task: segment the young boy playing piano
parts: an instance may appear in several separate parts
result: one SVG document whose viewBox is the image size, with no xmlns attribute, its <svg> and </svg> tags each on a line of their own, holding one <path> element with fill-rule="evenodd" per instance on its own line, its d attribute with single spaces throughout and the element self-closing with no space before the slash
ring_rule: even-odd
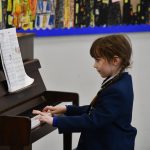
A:
<svg viewBox="0 0 150 150">
<path fill-rule="evenodd" d="M 33 114 L 39 114 L 38 118 L 41 122 L 45 122 L 53 126 L 58 128 L 59 133 L 81 132 L 81 134 L 78 145 L 76 150 L 134 150 L 135 137 L 137 132 L 135 128 L 131 126 L 132 113 L 133 101 L 133 95 L 132 78 L 130 74 L 125 70 L 130 66 L 130 62 L 132 51 L 131 44 L 129 38 L 124 35 L 119 34 L 117 35 L 110 35 L 96 39 L 93 43 L 90 50 L 90 55 L 95 59 L 94 67 L 103 79 L 105 78 L 102 84 L 100 89 L 90 104 L 85 106 L 78 106 L 80 107 L 70 105 L 66 106 L 47 106 L 41 111 L 37 110 L 33 110 Z M 55 114 L 66 114 L 63 116 L 55 116 Z M 52 116 L 49 115 L 49 111 L 51 112 Z"/>
</svg>

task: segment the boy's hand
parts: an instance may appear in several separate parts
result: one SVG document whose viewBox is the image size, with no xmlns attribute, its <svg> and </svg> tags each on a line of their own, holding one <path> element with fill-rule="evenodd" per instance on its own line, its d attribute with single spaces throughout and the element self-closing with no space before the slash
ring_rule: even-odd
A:
<svg viewBox="0 0 150 150">
<path fill-rule="evenodd" d="M 52 118 L 51 113 L 47 112 L 42 112 L 38 110 L 33 110 L 32 113 L 40 116 L 37 116 L 37 119 L 41 122 L 45 122 L 51 125 L 53 124 L 53 116 Z"/>
<path fill-rule="evenodd" d="M 65 107 L 67 106 L 47 106 L 41 111 L 45 112 L 49 112 L 47 111 L 51 112 L 52 115 L 57 114 L 64 114 L 65 113 L 67 108 Z"/>
</svg>

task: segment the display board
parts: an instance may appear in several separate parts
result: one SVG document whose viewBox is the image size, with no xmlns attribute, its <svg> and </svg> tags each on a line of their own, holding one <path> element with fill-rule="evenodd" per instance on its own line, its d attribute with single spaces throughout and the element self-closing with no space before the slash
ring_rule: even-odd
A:
<svg viewBox="0 0 150 150">
<path fill-rule="evenodd" d="M 34 32 L 36 36 L 45 36 L 72 35 L 105 33 L 124 32 L 145 32 L 150 31 L 150 1 L 146 0 L 4 0 L 0 2 L 0 28 L 3 29 L 3 28 L 16 27 L 18 32 Z"/>
</svg>

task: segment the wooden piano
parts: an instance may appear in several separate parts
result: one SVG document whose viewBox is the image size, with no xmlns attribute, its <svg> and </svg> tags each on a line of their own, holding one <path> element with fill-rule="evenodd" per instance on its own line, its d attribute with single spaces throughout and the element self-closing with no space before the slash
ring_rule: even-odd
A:
<svg viewBox="0 0 150 150">
<path fill-rule="evenodd" d="M 33 109 L 42 109 L 44 106 L 49 105 L 56 105 L 62 102 L 72 102 L 74 106 L 79 104 L 79 97 L 77 93 L 66 92 L 52 91 L 47 91 L 43 81 L 40 74 L 39 70 L 40 66 L 41 68 L 39 60 L 35 59 L 27 59 L 24 63 L 24 65 L 26 72 L 30 77 L 34 78 L 34 83 L 29 87 L 22 90 L 17 93 L 8 93 L 6 81 L 1 64 L 0 65 L 0 150 L 32 150 L 32 143 L 38 140 L 44 136 L 57 129 L 45 123 L 40 124 L 40 125 L 35 128 L 31 129 L 31 118 L 33 117 L 32 112 Z M 63 137 L 63 149 L 66 150 L 71 150 L 72 148 L 72 135 L 70 134 L 64 134 Z"/>
</svg>

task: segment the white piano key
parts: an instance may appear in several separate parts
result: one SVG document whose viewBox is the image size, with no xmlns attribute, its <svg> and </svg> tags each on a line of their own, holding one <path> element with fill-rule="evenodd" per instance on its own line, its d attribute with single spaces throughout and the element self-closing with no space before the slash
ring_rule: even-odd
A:
<svg viewBox="0 0 150 150">
<path fill-rule="evenodd" d="M 40 125 L 40 121 L 36 118 L 40 115 L 37 115 L 32 118 L 31 119 L 31 129 L 35 128 Z"/>
</svg>

